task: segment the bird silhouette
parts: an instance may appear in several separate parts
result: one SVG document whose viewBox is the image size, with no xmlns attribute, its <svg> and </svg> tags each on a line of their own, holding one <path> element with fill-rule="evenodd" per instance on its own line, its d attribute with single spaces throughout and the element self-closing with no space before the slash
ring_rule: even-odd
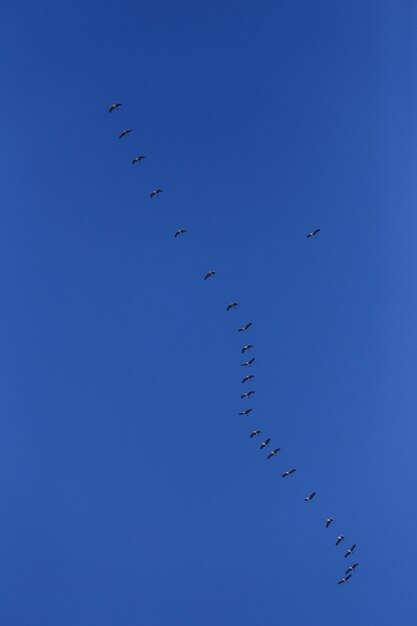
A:
<svg viewBox="0 0 417 626">
<path fill-rule="evenodd" d="M 255 391 L 251 390 L 252 391 L 249 391 L 245 393 L 241 394 L 241 399 L 245 398 L 249 398 L 251 395 L 255 394 Z"/>
<path fill-rule="evenodd" d="M 242 384 L 254 378 L 255 376 L 252 374 L 250 374 L 246 376 L 242 379 L 241 384 L 242 382 Z"/>
<path fill-rule="evenodd" d="M 245 362 L 240 365 L 242 366 L 249 366 L 255 361 L 255 357 L 252 357 L 252 358 Z"/>
<path fill-rule="evenodd" d="M 204 280 L 206 280 L 211 277 L 215 275 L 217 273 L 213 270 L 209 270 L 211 271 L 208 271 L 206 275 L 204 276 Z"/>
<path fill-rule="evenodd" d="M 247 409 L 243 411 L 239 412 L 239 415 L 248 415 L 252 410 L 252 408 L 248 408 L 250 409 Z"/>
<path fill-rule="evenodd" d="M 110 113 L 116 110 L 123 105 L 121 104 L 123 103 L 118 102 L 111 105 L 108 110 L 109 112 Z"/>
<path fill-rule="evenodd" d="M 119 140 L 120 139 L 126 136 L 130 133 L 131 133 L 133 129 L 129 129 L 131 128 L 123 130 L 119 136 Z"/>
<path fill-rule="evenodd" d="M 326 521 L 326 528 L 327 528 L 333 523 L 334 519 L 335 518 L 329 517 Z"/>
<path fill-rule="evenodd" d="M 188 231 L 184 229 L 180 229 L 176 231 L 174 235 L 174 239 L 175 238 L 179 236 L 182 236 L 183 234 L 187 232 Z"/>
<path fill-rule="evenodd" d="M 254 438 L 253 437 L 258 435 L 261 434 L 262 431 L 260 430 L 255 430 L 250 433 L 250 438 Z"/>
<path fill-rule="evenodd" d="M 351 575 L 349 575 L 344 577 L 340 580 L 339 580 L 337 584 L 339 585 L 347 582 L 351 577 Z"/>
<path fill-rule="evenodd" d="M 283 478 L 290 476 L 295 472 L 296 472 L 296 471 L 295 467 L 294 469 L 291 469 L 283 473 L 281 476 Z"/>
<path fill-rule="evenodd" d="M 267 455 L 267 459 L 270 459 L 274 457 L 279 453 L 280 449 L 281 448 L 276 448 Z"/>
<path fill-rule="evenodd" d="M 344 536 L 342 535 L 341 535 L 337 537 L 336 544 L 334 545 L 338 546 L 341 542 L 342 541 L 344 540 Z"/>
<path fill-rule="evenodd" d="M 229 310 L 236 309 L 238 307 L 238 303 L 234 302 L 230 303 L 229 303 L 226 309 L 226 311 L 231 311 Z"/>
<path fill-rule="evenodd" d="M 264 449 L 267 445 L 268 446 L 271 440 L 271 438 L 267 438 L 264 442 L 261 443 L 260 448 L 260 449 Z"/>
<path fill-rule="evenodd" d="M 312 501 L 316 494 L 316 492 L 312 492 L 311 494 L 307 496 L 304 500 L 307 501 Z"/>
<path fill-rule="evenodd" d="M 354 551 L 356 547 L 356 544 L 353 544 L 346 553 L 345 552 L 344 558 L 346 558 L 351 555 Z"/>
<path fill-rule="evenodd" d="M 354 571 L 359 564 L 360 563 L 355 563 L 349 567 L 346 571 L 345 574 L 348 574 Z"/>
<path fill-rule="evenodd" d="M 242 327 L 238 329 L 239 332 L 243 332 L 248 330 L 252 325 L 251 321 L 250 323 L 249 323 Z"/>
<path fill-rule="evenodd" d="M 307 238 L 315 237 L 320 231 L 320 228 L 318 228 L 312 231 L 307 234 Z"/>
<path fill-rule="evenodd" d="M 133 165 L 140 162 L 144 159 L 145 159 L 145 157 L 144 155 L 140 155 L 136 157 L 132 160 L 132 163 Z"/>
<path fill-rule="evenodd" d="M 160 193 L 164 191 L 160 188 L 154 189 L 156 190 L 151 191 L 150 196 L 151 198 L 155 197 L 160 194 Z"/>
<path fill-rule="evenodd" d="M 241 352 L 244 353 L 249 350 L 253 348 L 253 345 L 251 344 L 247 344 L 242 347 Z"/>
</svg>

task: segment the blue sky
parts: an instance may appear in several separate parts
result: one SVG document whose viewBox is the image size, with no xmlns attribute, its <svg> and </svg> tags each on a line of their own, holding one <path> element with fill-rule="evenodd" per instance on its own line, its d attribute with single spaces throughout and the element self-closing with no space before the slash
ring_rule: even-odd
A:
<svg viewBox="0 0 417 626">
<path fill-rule="evenodd" d="M 317 0 L 246 2 L 74 2 L 14 2 L 2 7 L 1 189 L 0 242 L 2 299 L 0 333 L 2 418 L 0 422 L 0 618 L 5 626 L 163 625 L 182 626 L 251 626 L 271 621 L 287 625 L 415 625 L 416 485 L 416 387 L 417 299 L 415 295 L 417 112 L 417 10 L 414 2 Z M 247 338 L 255 347 L 253 414 L 241 418 L 242 338 L 236 328 L 252 320 Z M 340 532 L 358 545 L 355 558 L 361 565 L 348 585 L 335 585 L 347 565 L 333 541 Z M 269 462 L 248 433 L 258 427 L 283 450 Z M 323 229 L 316 240 L 306 240 L 305 233 L 316 227 Z M 294 466 L 298 474 L 283 482 L 279 474 Z M 124 107 L 109 116 L 108 105 L 120 99 Z M 127 126 L 135 131 L 121 142 L 116 137 Z M 225 314 L 226 304 L 238 300 L 239 310 Z M 159 185 L 165 192 L 151 201 L 149 192 Z M 134 168 L 129 161 L 139 153 L 147 158 Z M 313 503 L 302 501 L 313 489 L 319 493 Z M 173 239 L 177 227 L 189 230 L 182 239 Z M 218 272 L 211 281 L 201 279 L 210 268 Z M 323 520 L 334 515 L 335 524 L 326 531 Z"/>
</svg>

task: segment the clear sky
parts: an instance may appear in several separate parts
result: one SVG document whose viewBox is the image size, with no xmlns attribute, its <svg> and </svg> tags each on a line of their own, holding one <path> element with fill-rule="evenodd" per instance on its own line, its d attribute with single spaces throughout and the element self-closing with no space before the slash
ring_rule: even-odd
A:
<svg viewBox="0 0 417 626">
<path fill-rule="evenodd" d="M 417 5 L 409 0 L 316 0 L 132 2 L 16 0 L 1 6 L 1 96 L 0 327 L 0 623 L 5 626 L 254 626 L 267 623 L 295 626 L 416 626 L 417 613 L 415 563 L 417 551 L 416 375 Z M 242 340 L 254 343 L 254 399 L 242 400 Z M 335 585 L 347 566 L 341 549 L 355 542 L 359 568 L 347 585 Z M 282 452 L 269 462 L 249 432 L 259 427 Z M 250 320 L 254 325 L 244 339 L 236 328 Z M 159 185 L 165 192 L 151 201 L 148 193 Z M 320 226 L 317 239 L 308 241 L 305 233 Z M 298 472 L 284 481 L 280 474 L 293 466 Z M 124 106 L 110 115 L 107 107 L 117 100 Z M 225 313 L 228 301 L 239 301 L 238 310 Z M 118 134 L 128 126 L 135 131 L 119 142 Z M 139 153 L 147 158 L 133 168 L 130 160 Z M 334 547 L 338 533 L 346 535 L 345 546 Z M 183 238 L 172 238 L 177 227 L 189 230 Z M 243 406 L 254 408 L 249 417 L 237 416 Z M 206 282 L 201 278 L 212 268 L 218 275 Z M 316 500 L 305 504 L 304 497 L 315 489 Z M 326 531 L 324 521 L 331 514 L 336 522 Z"/>
</svg>

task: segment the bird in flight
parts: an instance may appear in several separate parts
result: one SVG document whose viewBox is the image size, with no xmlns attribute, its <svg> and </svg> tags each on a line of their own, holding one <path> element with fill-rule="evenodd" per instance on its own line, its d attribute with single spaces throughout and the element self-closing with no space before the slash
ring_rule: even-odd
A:
<svg viewBox="0 0 417 626">
<path fill-rule="evenodd" d="M 249 366 L 255 361 L 255 357 L 252 357 L 252 358 L 245 362 L 240 365 L 242 366 Z"/>
<path fill-rule="evenodd" d="M 318 228 L 312 231 L 307 234 L 307 238 L 315 237 L 320 231 L 320 228 Z"/>
<path fill-rule="evenodd" d="M 241 384 L 242 382 L 242 384 L 254 378 L 254 375 L 250 374 L 246 376 L 242 379 Z"/>
<path fill-rule="evenodd" d="M 346 553 L 345 552 L 344 558 L 346 558 L 351 555 L 354 551 L 356 547 L 356 544 L 353 544 Z"/>
<path fill-rule="evenodd" d="M 276 456 L 280 450 L 280 448 L 276 448 L 267 455 L 267 459 L 270 459 Z"/>
<path fill-rule="evenodd" d="M 131 133 L 133 129 L 126 129 L 124 130 L 123 130 L 119 136 L 119 140 L 120 139 L 126 136 L 130 133 Z"/>
<path fill-rule="evenodd" d="M 243 332 L 248 330 L 252 325 L 251 321 L 250 323 L 247 324 L 241 328 L 238 329 L 239 332 Z"/>
<path fill-rule="evenodd" d="M 336 544 L 334 545 L 338 546 L 339 545 L 342 540 L 343 542 L 344 537 L 345 536 L 341 535 L 337 537 Z"/>
<path fill-rule="evenodd" d="M 145 159 L 145 157 L 144 155 L 140 155 L 136 157 L 132 160 L 132 163 L 133 165 L 140 162 L 141 160 Z"/>
<path fill-rule="evenodd" d="M 234 302 L 230 303 L 229 303 L 226 309 L 226 311 L 231 311 L 229 310 L 236 309 L 238 307 L 238 303 Z"/>
<path fill-rule="evenodd" d="M 155 197 L 162 192 L 163 192 L 163 190 L 159 188 L 158 188 L 154 190 L 150 193 L 150 197 L 152 198 Z"/>
<path fill-rule="evenodd" d="M 174 237 L 175 238 L 179 236 L 183 236 L 182 235 L 187 232 L 187 230 L 183 229 L 179 229 L 175 232 Z"/>
<path fill-rule="evenodd" d="M 337 584 L 339 585 L 345 583 L 349 580 L 350 577 L 351 579 L 351 575 L 350 574 L 344 577 L 340 580 L 339 580 Z"/>
<path fill-rule="evenodd" d="M 345 574 L 349 574 L 354 571 L 359 564 L 360 563 L 355 563 L 349 567 L 346 571 Z"/>
<path fill-rule="evenodd" d="M 204 276 L 204 280 L 206 280 L 211 277 L 215 275 L 217 273 L 213 270 L 211 270 Z"/>
<path fill-rule="evenodd" d="M 296 471 L 295 467 L 294 469 L 291 469 L 285 472 L 281 475 L 282 478 L 290 476 L 295 472 L 296 472 Z"/>
<path fill-rule="evenodd" d="M 246 398 L 248 398 L 256 392 L 252 390 L 250 391 L 249 391 L 245 393 L 241 394 L 241 399 Z"/>
<path fill-rule="evenodd" d="M 252 344 L 248 344 L 243 346 L 241 352 L 244 353 L 249 350 L 253 348 L 253 345 Z"/>
<path fill-rule="evenodd" d="M 261 434 L 261 430 L 255 430 L 251 432 L 250 437 L 250 438 L 254 438 L 253 437 L 258 435 Z"/>
<path fill-rule="evenodd" d="M 248 415 L 252 410 L 252 408 L 248 408 L 250 409 L 247 409 L 243 411 L 239 412 L 239 415 Z"/>
<path fill-rule="evenodd" d="M 260 448 L 260 449 L 264 449 L 269 444 L 271 440 L 271 438 L 267 438 L 264 442 L 261 443 Z"/>
<path fill-rule="evenodd" d="M 316 492 L 312 492 L 311 494 L 307 496 L 304 500 L 307 501 L 312 501 L 316 494 Z"/>
<path fill-rule="evenodd" d="M 110 113 L 116 110 L 123 105 L 121 104 L 123 103 L 118 102 L 113 104 L 109 107 L 109 113 Z"/>
<path fill-rule="evenodd" d="M 329 517 L 326 521 L 326 525 L 325 523 L 326 528 L 327 528 L 333 523 L 334 519 L 335 518 Z"/>
</svg>

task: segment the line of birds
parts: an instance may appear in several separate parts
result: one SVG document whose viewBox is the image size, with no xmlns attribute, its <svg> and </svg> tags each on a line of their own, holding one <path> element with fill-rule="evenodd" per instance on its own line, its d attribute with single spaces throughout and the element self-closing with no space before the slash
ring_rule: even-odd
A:
<svg viewBox="0 0 417 626">
<path fill-rule="evenodd" d="M 352 576 L 352 574 L 360 563 L 355 562 L 345 571 L 344 576 L 336 583 L 339 585 L 346 583 Z M 286 478 L 291 476 L 297 471 L 296 468 L 291 468 L 281 473 L 281 478 Z M 269 460 L 277 456 L 282 449 L 278 447 L 269 452 L 266 458 Z M 241 399 L 250 399 L 256 392 L 255 390 L 250 390 L 241 394 Z M 108 111 L 111 113 L 119 109 L 123 104 L 117 101 L 109 107 Z M 238 309 L 238 302 L 231 302 L 226 306 L 226 312 Z M 133 128 L 127 128 L 118 135 L 120 140 L 133 132 Z M 321 228 L 317 228 L 307 233 L 307 238 L 316 238 Z M 244 376 L 240 383 L 244 384 L 255 378 L 255 375 L 251 373 Z M 246 332 L 253 326 L 252 322 L 249 322 L 238 329 L 238 332 Z M 145 155 L 138 155 L 132 159 L 131 163 L 135 165 L 145 159 Z M 209 270 L 203 277 L 204 281 L 213 277 L 218 273 L 214 270 Z M 318 493 L 314 491 L 304 498 L 304 502 L 312 502 Z M 174 238 L 181 237 L 189 231 L 182 228 L 175 231 Z M 255 357 L 252 357 L 240 365 L 243 367 L 251 367 L 255 361 Z M 156 188 L 149 193 L 150 197 L 154 198 L 164 191 L 160 188 Z M 353 544 L 344 555 L 344 559 L 352 555 L 356 548 L 356 544 Z M 269 446 L 272 437 L 267 437 L 260 445 L 261 450 Z M 244 354 L 255 347 L 251 344 L 246 344 L 241 349 L 241 353 Z M 252 412 L 253 408 L 247 408 L 238 413 L 239 416 L 247 416 Z M 260 435 L 262 431 L 258 429 L 252 431 L 249 435 L 251 439 Z M 328 517 L 325 522 L 326 529 L 329 528 L 334 521 L 334 517 Z M 338 535 L 335 545 L 337 546 L 345 539 L 344 535 Z"/>
</svg>

